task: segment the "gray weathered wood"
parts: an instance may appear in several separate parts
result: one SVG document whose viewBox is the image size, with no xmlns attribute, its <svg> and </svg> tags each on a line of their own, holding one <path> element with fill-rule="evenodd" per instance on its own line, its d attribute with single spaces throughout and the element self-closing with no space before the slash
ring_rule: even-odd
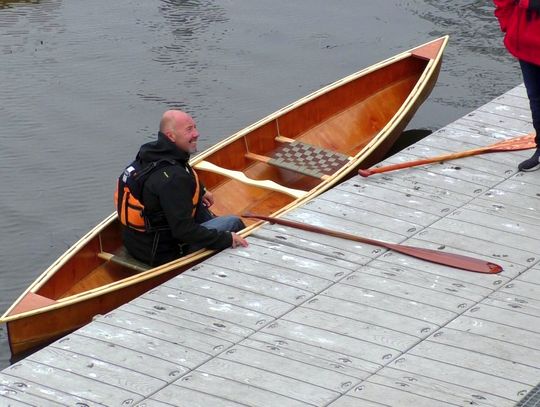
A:
<svg viewBox="0 0 540 407">
<path fill-rule="evenodd" d="M 532 388 L 532 386 L 492 374 L 488 372 L 483 372 L 474 367 L 457 365 L 452 363 L 445 363 L 435 359 L 418 356 L 409 353 L 392 362 L 391 366 L 397 370 L 427 377 L 440 381 L 467 388 L 484 393 L 491 394 L 509 401 L 515 403 Z"/>
<path fill-rule="evenodd" d="M 438 400 L 444 400 L 450 403 L 461 406 L 488 406 L 492 407 L 503 406 L 514 406 L 514 402 L 510 400 L 503 398 L 465 386 L 460 386 L 443 380 L 439 380 L 423 375 L 395 369 L 391 367 L 385 367 L 369 379 L 370 382 L 383 383 L 391 387 L 406 390 L 412 393 L 429 396 Z"/>
<path fill-rule="evenodd" d="M 408 406 L 431 407 L 445 407 L 456 404 L 451 403 L 451 399 L 441 400 L 436 399 L 433 394 L 423 394 L 420 392 L 411 393 L 408 389 L 392 387 L 384 379 L 380 379 L 376 382 L 371 380 L 363 383 L 355 388 L 351 394 L 362 399 L 359 405 L 366 400 L 372 402 L 383 401 L 385 405 L 394 406 Z"/>
<path fill-rule="evenodd" d="M 536 350 L 540 350 L 540 333 L 530 331 L 525 327 L 519 328 L 514 326 L 510 326 L 499 322 L 495 322 L 463 315 L 449 323 L 446 327 L 450 329 L 454 329 L 468 332 L 486 337 L 492 338 Z"/>
<path fill-rule="evenodd" d="M 491 276 L 439 265 L 377 247 L 278 225 L 266 225 L 248 238 L 250 247 L 224 251 L 178 276 L 0 373 L 0 403 L 17 406 L 63 405 L 164 407 L 181 406 L 331 406 L 336 407 L 398 405 L 433 406 L 512 406 L 539 382 L 540 372 L 540 250 L 540 205 L 540 178 L 534 173 L 517 173 L 517 163 L 532 151 L 519 151 L 483 155 L 363 178 L 355 177 L 283 216 L 299 221 L 372 238 L 477 257 L 504 266 L 503 273 Z M 383 164 L 485 146 L 531 131 L 527 97 L 522 85 L 393 156 Z"/>
<path fill-rule="evenodd" d="M 333 298 L 346 298 L 347 300 L 401 315 L 413 317 L 421 315 L 423 320 L 440 326 L 452 319 L 457 315 L 455 311 L 446 310 L 442 308 L 422 303 L 390 294 L 369 290 L 360 286 L 356 286 L 347 284 L 336 284 L 323 293 Z"/>
<path fill-rule="evenodd" d="M 311 344 L 306 341 L 302 341 L 302 334 L 297 339 L 290 339 L 295 335 L 288 335 L 289 337 L 270 334 L 269 330 L 264 332 L 260 331 L 251 336 L 250 340 L 257 341 L 268 345 L 272 351 L 283 353 L 292 359 L 305 361 L 307 359 L 318 365 L 329 366 L 335 368 L 354 377 L 362 379 L 366 378 L 371 373 L 376 371 L 381 368 L 381 364 L 372 363 L 362 359 L 330 349 L 326 349 L 316 343 Z M 241 343 L 247 346 L 252 346 L 252 342 L 245 341 Z M 287 336 L 286 330 L 283 330 Z"/>
<path fill-rule="evenodd" d="M 46 399 L 70 405 L 77 405 L 76 403 L 95 405 L 99 404 L 112 406 L 130 405 L 142 400 L 142 396 L 113 385 L 74 373 L 29 360 L 25 360 L 9 367 L 2 372 L 19 383 L 19 388 L 34 395 L 37 390 L 40 396 Z"/>
<path fill-rule="evenodd" d="M 195 371 L 181 379 L 177 384 L 183 388 L 194 390 L 207 395 L 211 395 L 253 407 L 281 406 L 290 407 L 301 407 L 312 406 L 313 404 L 299 399 L 291 384 L 297 385 L 301 383 L 277 376 L 252 369 L 246 369 L 241 373 L 233 370 L 239 366 L 233 366 L 229 363 L 225 364 L 223 360 L 221 364 L 214 362 L 210 365 L 204 365 L 206 370 Z M 305 385 L 304 389 L 314 390 L 313 386 Z M 172 389 L 168 387 L 164 390 L 169 394 Z M 332 392 L 327 392 L 326 397 L 336 394 Z M 288 393 L 282 395 L 281 391 Z M 274 382 L 273 379 L 281 379 Z"/>
</svg>

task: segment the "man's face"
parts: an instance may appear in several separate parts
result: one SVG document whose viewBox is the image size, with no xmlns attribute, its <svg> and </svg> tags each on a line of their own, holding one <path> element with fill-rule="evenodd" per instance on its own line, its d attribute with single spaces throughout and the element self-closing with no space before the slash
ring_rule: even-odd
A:
<svg viewBox="0 0 540 407">
<path fill-rule="evenodd" d="M 197 142 L 199 135 L 196 125 L 193 119 L 188 115 L 177 121 L 173 134 L 174 139 L 173 141 L 178 148 L 191 154 L 197 152 Z"/>
</svg>

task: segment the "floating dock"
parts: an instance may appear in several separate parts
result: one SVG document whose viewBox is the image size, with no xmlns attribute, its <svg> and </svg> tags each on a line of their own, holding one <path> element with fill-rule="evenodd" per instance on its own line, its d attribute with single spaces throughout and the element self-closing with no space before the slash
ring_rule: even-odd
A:
<svg viewBox="0 0 540 407">
<path fill-rule="evenodd" d="M 257 406 L 330 406 L 334 407 L 427 406 L 531 406 L 540 401 L 540 352 L 540 172 L 517 173 L 517 163 L 531 155 L 531 151 L 518 151 L 482 155 L 362 178 L 355 177 L 286 215 L 286 218 L 372 238 L 473 256 L 501 264 L 505 271 L 496 275 L 479 274 L 434 264 L 372 246 L 274 225 L 266 225 L 248 238 L 250 247 L 223 251 L 181 275 L 0 372 L 0 406 L 137 406 L 141 407 L 202 406 L 220 407 Z M 518 87 L 386 160 L 392 163 L 484 146 L 533 131 L 524 86 Z"/>
</svg>

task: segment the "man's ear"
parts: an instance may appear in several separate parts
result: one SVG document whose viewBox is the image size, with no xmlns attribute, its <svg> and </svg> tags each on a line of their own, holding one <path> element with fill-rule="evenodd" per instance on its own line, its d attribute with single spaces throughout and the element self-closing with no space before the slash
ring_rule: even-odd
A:
<svg viewBox="0 0 540 407">
<path fill-rule="evenodd" d="M 175 136 L 173 132 L 169 130 L 170 131 L 165 131 L 164 133 L 167 138 L 168 139 L 172 142 L 174 143 L 175 141 Z"/>
</svg>

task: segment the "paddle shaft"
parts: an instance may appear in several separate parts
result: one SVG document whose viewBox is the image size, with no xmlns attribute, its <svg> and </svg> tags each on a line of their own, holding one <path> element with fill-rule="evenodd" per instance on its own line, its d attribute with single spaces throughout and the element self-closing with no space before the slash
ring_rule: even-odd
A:
<svg viewBox="0 0 540 407">
<path fill-rule="evenodd" d="M 514 151 L 532 148 L 536 146 L 533 135 L 526 136 L 521 136 L 488 146 L 476 148 L 460 152 L 452 153 L 405 162 L 401 163 L 393 164 L 381 167 L 369 169 L 360 169 L 358 172 L 360 176 L 367 177 L 374 174 L 387 172 L 410 167 L 445 161 L 486 153 L 490 153 L 506 151 Z"/>
<path fill-rule="evenodd" d="M 431 262 L 475 272 L 492 274 L 502 272 L 502 267 L 496 264 L 467 256 L 428 249 L 386 242 L 363 237 L 316 226 L 284 219 L 252 214 L 245 214 L 241 217 L 252 218 L 266 221 L 273 223 L 322 234 L 386 248 L 394 251 Z"/>
</svg>

